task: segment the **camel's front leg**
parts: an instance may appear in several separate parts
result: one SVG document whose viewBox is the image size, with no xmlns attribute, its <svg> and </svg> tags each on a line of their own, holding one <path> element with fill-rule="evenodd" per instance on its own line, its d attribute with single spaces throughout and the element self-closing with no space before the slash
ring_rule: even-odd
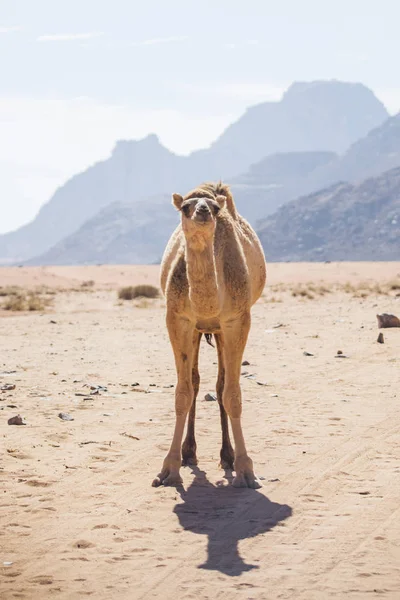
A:
<svg viewBox="0 0 400 600">
<path fill-rule="evenodd" d="M 258 488 L 262 486 L 255 477 L 252 460 L 247 453 L 241 423 L 242 404 L 241 400 L 240 377 L 242 359 L 250 327 L 250 313 L 241 316 L 224 324 L 222 328 L 224 344 L 225 383 L 223 393 L 223 405 L 230 419 L 235 448 L 234 468 L 236 475 L 233 481 L 233 487 L 243 487 Z"/>
<path fill-rule="evenodd" d="M 197 465 L 198 462 L 196 454 L 195 427 L 196 405 L 196 399 L 198 394 L 200 382 L 200 378 L 198 366 L 198 360 L 200 343 L 202 334 L 195 330 L 193 340 L 193 357 L 192 374 L 193 396 L 192 404 L 189 414 L 187 434 L 182 446 L 182 465 Z"/>
<path fill-rule="evenodd" d="M 175 428 L 172 442 L 168 453 L 164 460 L 162 469 L 158 476 L 153 482 L 153 486 L 166 485 L 177 485 L 183 483 L 179 473 L 181 464 L 181 449 L 182 441 L 186 419 L 192 403 L 193 399 L 192 369 L 195 349 L 193 344 L 194 334 L 194 325 L 187 319 L 167 314 L 167 325 L 170 339 L 174 354 L 178 379 L 175 392 L 175 407 L 176 417 Z"/>
</svg>

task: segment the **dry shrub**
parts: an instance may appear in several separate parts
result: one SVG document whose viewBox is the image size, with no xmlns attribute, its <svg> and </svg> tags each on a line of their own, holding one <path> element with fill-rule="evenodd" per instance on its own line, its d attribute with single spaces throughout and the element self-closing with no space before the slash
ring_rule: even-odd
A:
<svg viewBox="0 0 400 600">
<path fill-rule="evenodd" d="M 316 292 L 321 295 L 324 295 L 328 293 L 331 293 L 331 289 L 328 288 L 324 285 L 320 285 L 316 288 Z"/>
<path fill-rule="evenodd" d="M 31 291 L 27 293 L 22 290 L 19 290 L 18 294 L 12 294 L 8 296 L 6 301 L 2 305 L 3 309 L 15 312 L 28 311 L 44 311 L 51 302 L 51 298 L 46 298 L 35 292 Z"/>
<path fill-rule="evenodd" d="M 143 284 L 144 285 L 129 286 L 122 288 L 118 292 L 118 298 L 124 300 L 130 300 L 141 297 L 142 298 L 155 298 L 159 297 L 159 289 L 155 286 Z"/>
<path fill-rule="evenodd" d="M 28 296 L 27 301 L 27 309 L 30 311 L 44 311 L 48 302 L 35 293 L 33 293 Z"/>
<path fill-rule="evenodd" d="M 394 291 L 399 290 L 400 290 L 400 279 L 396 280 L 394 280 L 389 282 L 389 286 L 390 290 Z"/>
<path fill-rule="evenodd" d="M 49 286 L 43 285 L 39 285 L 41 286 L 36 286 L 34 290 L 34 293 L 40 295 L 49 295 L 53 296 L 56 295 L 57 291 L 56 289 L 48 287 Z"/>
<path fill-rule="evenodd" d="M 349 282 L 346 282 L 343 287 L 343 291 L 346 293 L 350 293 L 354 294 L 357 290 L 354 286 L 354 285 Z"/>
<path fill-rule="evenodd" d="M 270 296 L 272 297 L 266 297 L 265 300 L 266 303 L 282 303 L 283 301 L 280 297 L 274 296 Z"/>
<path fill-rule="evenodd" d="M 23 289 L 17 286 L 6 286 L 4 287 L 0 287 L 0 296 L 2 297 L 23 295 Z"/>
<path fill-rule="evenodd" d="M 95 281 L 93 280 L 86 280 L 81 283 L 81 287 L 84 288 L 89 288 L 94 287 L 95 283 Z"/>
<path fill-rule="evenodd" d="M 305 298 L 310 299 L 314 299 L 314 296 L 309 289 L 300 286 L 295 288 L 292 291 L 292 296 L 295 297 L 299 296 Z"/>
<path fill-rule="evenodd" d="M 20 294 L 22 295 L 10 295 L 6 301 L 3 305 L 4 310 L 15 311 L 22 311 L 26 310 L 26 299 L 25 295 Z"/>
</svg>

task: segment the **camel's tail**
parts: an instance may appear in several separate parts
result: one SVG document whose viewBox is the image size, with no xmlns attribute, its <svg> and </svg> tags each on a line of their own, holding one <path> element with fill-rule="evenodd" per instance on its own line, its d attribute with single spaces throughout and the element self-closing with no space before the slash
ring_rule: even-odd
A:
<svg viewBox="0 0 400 600">
<path fill-rule="evenodd" d="M 204 333 L 206 340 L 206 341 L 210 346 L 215 347 L 212 341 L 212 336 L 213 338 L 212 334 L 208 333 L 206 333 L 205 335 Z"/>
</svg>

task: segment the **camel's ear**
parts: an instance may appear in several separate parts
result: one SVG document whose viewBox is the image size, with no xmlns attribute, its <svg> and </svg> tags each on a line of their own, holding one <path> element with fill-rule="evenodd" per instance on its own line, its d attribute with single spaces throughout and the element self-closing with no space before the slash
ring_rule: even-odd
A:
<svg viewBox="0 0 400 600">
<path fill-rule="evenodd" d="M 226 201 L 226 197 L 223 195 L 219 195 L 216 197 L 216 201 L 221 209 L 225 206 Z"/>
<path fill-rule="evenodd" d="M 177 210 L 181 210 L 182 205 L 183 201 L 183 197 L 179 194 L 175 193 L 172 196 L 172 203 L 176 208 Z"/>
</svg>

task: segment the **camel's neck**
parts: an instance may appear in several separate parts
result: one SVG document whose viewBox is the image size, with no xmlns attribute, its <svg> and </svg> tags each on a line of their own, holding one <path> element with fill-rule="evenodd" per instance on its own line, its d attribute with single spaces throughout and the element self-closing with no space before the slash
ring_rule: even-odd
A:
<svg viewBox="0 0 400 600">
<path fill-rule="evenodd" d="M 209 318 L 216 316 L 219 312 L 219 305 L 218 288 L 214 256 L 213 237 L 211 237 L 200 244 L 187 242 L 186 247 L 186 253 L 187 273 L 189 285 L 189 298 L 194 312 L 198 317 Z"/>
</svg>

